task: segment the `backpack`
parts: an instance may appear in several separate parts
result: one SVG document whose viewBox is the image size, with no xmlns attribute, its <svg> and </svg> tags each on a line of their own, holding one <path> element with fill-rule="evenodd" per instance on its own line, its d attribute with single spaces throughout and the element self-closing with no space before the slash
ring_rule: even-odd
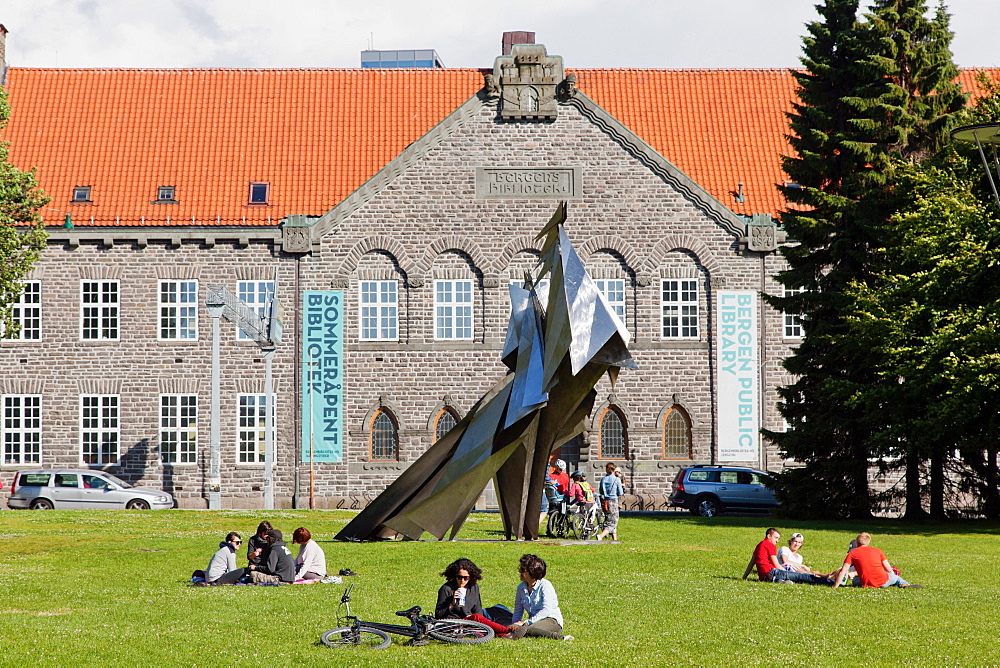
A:
<svg viewBox="0 0 1000 668">
<path fill-rule="evenodd" d="M 592 503 L 594 500 L 594 491 L 592 487 L 588 481 L 584 480 L 579 483 L 583 493 L 585 503 Z"/>
</svg>

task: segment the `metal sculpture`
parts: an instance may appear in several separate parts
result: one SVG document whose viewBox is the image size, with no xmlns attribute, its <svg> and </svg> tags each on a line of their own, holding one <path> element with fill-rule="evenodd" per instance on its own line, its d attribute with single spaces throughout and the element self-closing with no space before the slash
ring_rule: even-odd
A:
<svg viewBox="0 0 1000 668">
<path fill-rule="evenodd" d="M 341 540 L 377 539 L 400 535 L 417 540 L 425 531 L 442 540 L 449 531 L 454 539 L 489 480 L 494 478 L 507 539 L 536 539 L 544 477 L 552 451 L 581 433 L 596 398 L 595 385 L 606 371 L 613 384 L 621 367 L 637 368 L 627 348 L 631 336 L 584 267 L 565 231 L 566 205 L 563 201 L 537 238 L 544 240 L 536 276 L 525 275 L 524 286 L 510 286 L 512 311 L 501 359 L 511 371 L 474 405 L 462 420 L 423 454 L 335 537 Z"/>
</svg>

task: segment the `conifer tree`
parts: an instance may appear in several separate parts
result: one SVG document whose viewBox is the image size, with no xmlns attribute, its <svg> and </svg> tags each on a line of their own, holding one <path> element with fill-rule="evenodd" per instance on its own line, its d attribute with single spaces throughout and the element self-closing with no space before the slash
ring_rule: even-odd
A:
<svg viewBox="0 0 1000 668">
<path fill-rule="evenodd" d="M 0 140 L 0 338 L 16 336 L 19 326 L 12 318 L 13 304 L 19 299 L 23 289 L 21 282 L 34 263 L 38 260 L 45 245 L 46 234 L 40 220 L 39 211 L 49 200 L 38 192 L 34 173 L 21 171 L 8 161 L 8 142 Z M 4 88 L 0 87 L 0 133 L 4 128 L 9 117 L 10 109 Z"/>
<path fill-rule="evenodd" d="M 790 428 L 786 433 L 766 432 L 785 454 L 805 464 L 778 477 L 777 490 L 791 513 L 806 516 L 869 516 L 872 508 L 868 480 L 870 459 L 889 454 L 890 445 L 879 438 L 886 433 L 900 395 L 893 387 L 897 380 L 876 371 L 881 368 L 878 349 L 854 333 L 845 315 L 853 311 L 851 286 L 876 287 L 884 259 L 881 248 L 886 224 L 905 198 L 891 183 L 893 159 L 918 159 L 945 141 L 953 113 L 964 104 L 948 48 L 951 37 L 943 5 L 930 20 L 923 0 L 876 0 L 864 22 L 857 21 L 857 0 L 827 0 L 817 8 L 823 20 L 809 25 L 804 44 L 803 71 L 795 72 L 800 100 L 789 116 L 793 154 L 785 159 L 784 168 L 795 187 L 785 187 L 786 196 L 795 206 L 781 216 L 789 237 L 799 242 L 782 249 L 789 267 L 778 279 L 785 287 L 804 291 L 768 298 L 769 303 L 785 312 L 799 314 L 805 330 L 803 341 L 784 364 L 797 380 L 780 390 L 781 410 Z"/>
</svg>

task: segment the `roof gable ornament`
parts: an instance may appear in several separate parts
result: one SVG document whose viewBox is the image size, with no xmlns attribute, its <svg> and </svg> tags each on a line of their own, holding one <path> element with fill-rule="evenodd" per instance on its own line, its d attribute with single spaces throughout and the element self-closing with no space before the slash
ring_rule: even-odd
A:
<svg viewBox="0 0 1000 668">
<path fill-rule="evenodd" d="M 487 96 L 492 86 L 499 86 L 500 100 L 500 120 L 555 120 L 558 110 L 557 91 L 564 79 L 563 63 L 561 56 L 548 56 L 544 45 L 534 44 L 513 44 L 510 55 L 496 57 L 492 79 L 486 78 Z"/>
</svg>

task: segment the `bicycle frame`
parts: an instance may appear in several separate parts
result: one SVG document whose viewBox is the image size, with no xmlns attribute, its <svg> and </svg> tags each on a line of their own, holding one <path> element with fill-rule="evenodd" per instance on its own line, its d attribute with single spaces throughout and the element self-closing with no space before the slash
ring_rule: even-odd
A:
<svg viewBox="0 0 1000 668">
<path fill-rule="evenodd" d="M 338 616 L 338 621 L 344 620 L 344 626 L 349 626 L 357 630 L 362 630 L 367 628 L 380 630 L 385 632 L 412 638 L 413 643 L 426 641 L 428 637 L 427 631 L 434 619 L 426 615 L 420 615 L 421 609 L 418 605 L 404 612 L 405 614 L 397 613 L 410 619 L 410 626 L 364 621 L 351 614 L 350 603 L 351 599 L 350 595 L 355 585 L 351 584 L 341 598 L 341 605 L 345 606 L 347 614 L 343 617 Z"/>
</svg>

